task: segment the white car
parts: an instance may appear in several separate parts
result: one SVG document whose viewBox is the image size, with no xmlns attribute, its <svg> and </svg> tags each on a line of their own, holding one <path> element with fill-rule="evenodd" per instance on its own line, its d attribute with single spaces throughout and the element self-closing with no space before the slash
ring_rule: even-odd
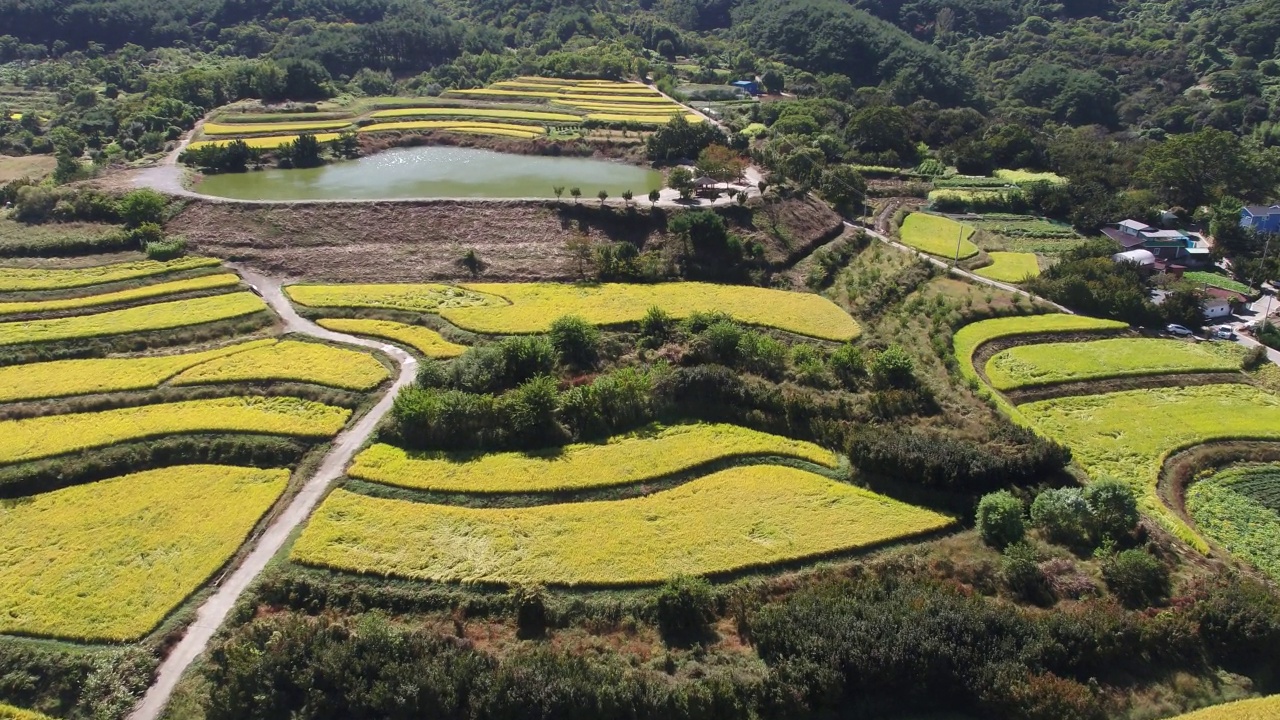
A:
<svg viewBox="0 0 1280 720">
<path fill-rule="evenodd" d="M 1236 332 L 1230 326 L 1223 326 L 1216 329 L 1213 336 L 1215 339 L 1222 340 L 1236 340 L 1237 338 Z"/>
</svg>

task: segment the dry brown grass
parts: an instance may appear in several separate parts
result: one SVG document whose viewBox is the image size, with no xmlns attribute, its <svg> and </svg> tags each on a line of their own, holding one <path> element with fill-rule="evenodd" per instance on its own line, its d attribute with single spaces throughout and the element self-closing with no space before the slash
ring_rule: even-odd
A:
<svg viewBox="0 0 1280 720">
<path fill-rule="evenodd" d="M 52 173 L 56 166 L 56 159 L 51 155 L 31 155 L 19 157 L 0 156 L 0 185 L 19 179 L 28 178 L 40 180 Z"/>
</svg>

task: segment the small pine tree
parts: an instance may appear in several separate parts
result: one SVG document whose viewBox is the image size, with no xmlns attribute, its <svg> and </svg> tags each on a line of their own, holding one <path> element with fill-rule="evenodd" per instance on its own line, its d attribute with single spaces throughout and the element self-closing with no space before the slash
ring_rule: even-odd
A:
<svg viewBox="0 0 1280 720">
<path fill-rule="evenodd" d="M 1022 503 L 1008 491 L 1000 490 L 983 496 L 978 504 L 976 516 L 976 527 L 984 542 L 994 547 L 1001 548 L 1022 540 L 1025 534 Z"/>
<path fill-rule="evenodd" d="M 576 187 L 572 187 L 569 192 L 574 199 L 576 205 L 581 196 L 582 192 L 580 188 Z"/>
</svg>

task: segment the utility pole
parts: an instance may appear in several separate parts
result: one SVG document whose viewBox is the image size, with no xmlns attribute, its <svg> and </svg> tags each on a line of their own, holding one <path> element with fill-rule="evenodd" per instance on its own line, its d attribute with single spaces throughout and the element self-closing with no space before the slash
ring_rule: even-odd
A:
<svg viewBox="0 0 1280 720">
<path fill-rule="evenodd" d="M 1266 242 L 1264 246 L 1264 252 L 1259 267 L 1259 272 L 1265 272 L 1265 261 L 1268 253 L 1271 240 L 1274 236 L 1274 233 L 1268 233 Z M 1253 279 L 1252 285 L 1255 287 L 1261 288 L 1256 275 Z"/>
<path fill-rule="evenodd" d="M 960 248 L 963 240 L 963 235 L 964 225 L 958 222 L 959 228 L 955 256 L 953 263 L 953 267 L 958 265 Z"/>
</svg>

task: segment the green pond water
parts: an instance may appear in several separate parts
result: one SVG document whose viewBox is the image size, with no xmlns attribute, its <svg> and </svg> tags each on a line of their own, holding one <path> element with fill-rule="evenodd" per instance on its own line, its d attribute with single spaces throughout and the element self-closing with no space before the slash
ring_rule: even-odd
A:
<svg viewBox="0 0 1280 720">
<path fill-rule="evenodd" d="M 316 168 L 283 170 L 277 169 L 207 176 L 197 187 L 198 192 L 228 198 L 248 200 L 332 200 L 402 198 L 554 198 L 553 187 L 563 186 L 568 200 L 568 188 L 580 187 L 584 200 L 594 198 L 602 188 L 614 199 L 630 188 L 638 199 L 663 186 L 660 172 L 618 162 L 578 158 L 522 155 L 467 148 L 441 147 L 422 147 L 391 150 L 351 161 L 335 163 Z"/>
</svg>

